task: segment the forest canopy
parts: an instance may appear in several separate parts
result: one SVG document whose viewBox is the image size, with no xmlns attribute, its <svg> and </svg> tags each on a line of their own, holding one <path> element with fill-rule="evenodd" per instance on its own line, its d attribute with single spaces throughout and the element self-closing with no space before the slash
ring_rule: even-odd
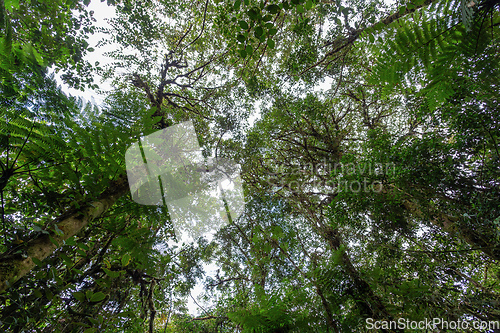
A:
<svg viewBox="0 0 500 333">
<path fill-rule="evenodd" d="M 108 0 L 99 7 L 114 13 L 104 26 L 98 25 L 88 0 L 0 0 L 0 329 L 5 332 L 275 332 L 412 332 L 417 331 L 500 332 L 500 2 L 496 0 L 192 0 Z M 141 147 L 149 136 L 189 122 L 193 124 L 203 172 L 209 172 L 212 164 L 227 160 L 238 166 L 245 203 L 241 213 L 234 214 L 226 198 L 218 202 L 222 211 L 210 233 L 189 237 L 179 231 L 174 212 L 164 199 L 159 205 L 138 203 L 126 161 L 127 148 Z M 92 103 L 66 93 L 72 87 L 100 97 L 103 103 Z M 105 50 L 105 59 L 98 59 L 91 52 Z M 94 46 L 91 41 L 97 32 L 104 37 Z M 202 203 L 195 200 L 194 210 L 202 210 Z"/>
</svg>

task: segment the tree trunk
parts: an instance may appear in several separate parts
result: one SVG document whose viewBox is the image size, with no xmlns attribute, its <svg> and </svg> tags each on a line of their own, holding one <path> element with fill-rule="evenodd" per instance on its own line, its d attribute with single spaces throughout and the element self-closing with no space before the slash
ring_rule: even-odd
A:
<svg viewBox="0 0 500 333">
<path fill-rule="evenodd" d="M 388 312 L 380 299 L 373 291 L 368 283 L 361 277 L 348 256 L 345 252 L 342 255 L 342 266 L 354 284 L 355 290 L 359 297 L 357 304 L 361 311 L 366 317 L 381 320 L 393 320 L 392 315 Z M 332 249 L 336 251 L 341 249 L 342 244 L 338 230 L 332 228 L 327 226 L 323 226 L 321 235 L 328 243 Z"/>
<path fill-rule="evenodd" d="M 43 234 L 36 238 L 31 240 L 24 245 L 25 255 L 9 255 L 3 254 L 0 258 L 0 292 L 4 291 L 29 272 L 36 265 L 33 259 L 41 261 L 53 253 L 57 248 L 64 241 L 76 234 L 90 223 L 94 219 L 99 217 L 105 212 L 123 195 L 127 193 L 129 189 L 126 175 L 121 175 L 117 180 L 113 181 L 97 200 L 78 209 L 73 210 L 55 220 L 54 223 L 63 233 L 58 235 L 51 229 L 49 234 Z"/>
<path fill-rule="evenodd" d="M 474 248 L 476 248 L 495 260 L 500 260 L 500 250 L 493 236 L 494 234 L 493 230 L 483 230 L 471 228 L 460 222 L 460 218 L 456 216 L 452 216 L 441 211 L 433 209 L 425 213 L 423 207 L 412 199 L 411 201 L 411 196 L 392 185 L 381 185 L 380 183 L 377 192 L 385 195 L 392 194 L 393 191 L 401 191 L 406 198 L 403 197 L 402 204 L 407 211 L 413 216 L 420 219 L 429 221 L 451 235 L 458 236 Z"/>
</svg>

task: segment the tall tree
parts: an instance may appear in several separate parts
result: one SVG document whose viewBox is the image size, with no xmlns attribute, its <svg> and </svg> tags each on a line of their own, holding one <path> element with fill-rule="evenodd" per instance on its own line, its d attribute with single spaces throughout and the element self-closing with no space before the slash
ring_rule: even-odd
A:
<svg viewBox="0 0 500 333">
<path fill-rule="evenodd" d="M 365 330 L 367 320 L 385 320 L 442 318 L 472 322 L 499 319 L 498 260 L 499 175 L 498 170 L 498 2 L 411 1 L 392 5 L 365 1 L 328 2 L 307 0 L 279 1 L 194 1 L 124 1 L 116 3 L 117 18 L 111 19 L 107 40 L 101 42 L 117 48 L 109 53 L 114 62 L 99 72 L 114 85 L 100 109 L 63 95 L 41 65 L 73 66 L 67 81 L 76 86 L 91 83 L 85 80 L 87 65 L 79 60 L 87 48 L 71 10 L 82 10 L 83 33 L 93 32 L 81 3 L 33 4 L 34 9 L 9 1 L 1 8 L 2 62 L 1 174 L 3 253 L 0 259 L 1 319 L 4 331 L 89 332 L 101 331 L 194 332 L 336 332 Z M 124 151 L 139 137 L 192 118 L 205 157 L 227 158 L 240 162 L 248 201 L 243 216 L 232 220 L 209 241 L 203 238 L 182 245 L 174 231 L 167 207 L 140 206 L 130 199 L 124 163 Z M 189 315 L 185 301 L 210 261 L 219 268 L 204 281 L 206 305 L 198 302 L 199 316 Z M 59 13 L 50 33 L 38 28 L 54 13 Z M 69 31 L 68 43 L 59 49 L 55 44 Z M 249 127 L 247 118 L 256 111 L 256 122 Z"/>
</svg>

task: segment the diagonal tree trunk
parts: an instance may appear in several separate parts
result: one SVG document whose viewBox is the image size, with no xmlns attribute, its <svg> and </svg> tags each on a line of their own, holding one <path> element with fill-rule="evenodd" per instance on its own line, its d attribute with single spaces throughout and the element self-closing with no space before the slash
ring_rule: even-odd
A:
<svg viewBox="0 0 500 333">
<path fill-rule="evenodd" d="M 26 274 L 36 265 L 33 259 L 41 261 L 53 253 L 59 244 L 76 234 L 94 219 L 99 217 L 111 207 L 120 197 L 129 191 L 127 174 L 123 174 L 113 181 L 101 195 L 98 200 L 66 214 L 52 222 L 65 234 L 59 235 L 52 231 L 28 242 L 25 247 L 27 256 L 12 256 L 6 255 L 0 256 L 0 293 L 4 291 Z M 147 99 L 151 106 L 156 109 L 153 117 L 161 117 L 154 128 L 161 129 L 171 126 L 171 121 L 167 119 L 165 112 L 161 109 L 165 101 L 165 87 L 169 84 L 184 88 L 193 88 L 192 84 L 183 85 L 177 82 L 177 78 L 184 78 L 193 81 L 192 75 L 203 72 L 204 68 L 215 59 L 212 59 L 200 66 L 172 80 L 167 79 L 167 72 L 169 68 L 184 68 L 173 58 L 174 52 L 165 55 L 160 76 L 160 83 L 153 94 L 149 85 L 137 74 L 131 75 L 131 81 L 133 85 L 141 89 L 146 95 Z M 168 99 L 167 102 L 175 107 L 187 109 Z M 202 76 L 198 76 L 194 81 L 195 82 Z"/>
<path fill-rule="evenodd" d="M 404 196 L 402 203 L 403 207 L 413 216 L 419 219 L 430 222 L 449 234 L 456 237 L 457 236 L 462 239 L 474 248 L 480 250 L 494 260 L 500 260 L 500 249 L 494 238 L 494 234 L 493 230 L 483 230 L 460 223 L 460 218 L 456 216 L 452 216 L 444 212 L 428 207 L 424 207 L 411 198 L 412 196 L 392 185 L 384 185 L 380 184 L 376 191 L 382 195 L 391 195 L 396 191 L 401 192 Z"/>
<path fill-rule="evenodd" d="M 374 293 L 371 287 L 360 275 L 358 271 L 351 261 L 346 252 L 343 252 L 341 265 L 354 284 L 356 291 L 360 298 L 356 303 L 364 315 L 371 318 L 382 320 L 393 320 L 392 315 L 387 310 L 380 298 Z M 325 241 L 327 241 L 332 250 L 338 251 L 342 249 L 342 241 L 338 230 L 325 225 L 321 229 L 321 235 Z M 397 332 L 401 330 L 394 330 Z"/>
<path fill-rule="evenodd" d="M 0 292 L 4 291 L 25 275 L 31 271 L 36 265 L 34 261 L 41 261 L 53 253 L 59 247 L 55 244 L 61 244 L 66 240 L 76 234 L 85 227 L 93 220 L 99 217 L 111 207 L 119 198 L 127 193 L 129 189 L 126 175 L 122 175 L 116 180 L 111 182 L 107 189 L 101 194 L 97 200 L 78 209 L 73 210 L 54 220 L 54 224 L 64 233 L 59 235 L 50 230 L 50 234 L 43 234 L 24 245 L 25 255 L 3 255 L 0 259 Z"/>
<path fill-rule="evenodd" d="M 343 50 L 354 44 L 355 41 L 358 40 L 361 35 L 364 31 L 368 29 L 373 28 L 379 24 L 382 24 L 386 26 L 392 23 L 405 16 L 414 12 L 419 9 L 427 6 L 436 1 L 434 0 L 426 0 L 421 4 L 412 8 L 407 7 L 404 11 L 394 13 L 367 27 L 361 27 L 350 32 L 348 36 L 340 36 L 333 40 L 323 45 L 323 47 L 331 47 L 332 49 L 325 54 L 319 61 L 305 69 L 299 74 L 301 75 L 313 68 L 322 64 L 329 58 L 339 53 Z"/>
</svg>

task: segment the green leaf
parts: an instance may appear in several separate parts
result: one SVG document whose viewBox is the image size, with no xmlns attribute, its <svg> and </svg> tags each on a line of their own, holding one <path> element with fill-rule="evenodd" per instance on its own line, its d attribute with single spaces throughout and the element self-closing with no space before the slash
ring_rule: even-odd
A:
<svg viewBox="0 0 500 333">
<path fill-rule="evenodd" d="M 242 58 L 246 58 L 247 54 L 245 50 L 246 49 L 243 49 L 238 51 L 240 55 Z"/>
<path fill-rule="evenodd" d="M 250 44 L 246 46 L 245 50 L 248 55 L 251 55 L 253 52 L 253 48 Z"/>
<path fill-rule="evenodd" d="M 369 37 L 370 42 L 373 43 L 375 42 L 375 38 L 373 34 L 370 34 Z"/>
<path fill-rule="evenodd" d="M 75 241 L 74 236 L 70 238 L 65 241 L 66 246 L 67 245 L 72 246 L 76 245 L 76 242 Z"/>
<path fill-rule="evenodd" d="M 274 49 L 275 45 L 275 44 L 274 40 L 270 39 L 268 39 L 267 42 L 267 44 L 270 49 Z"/>
<path fill-rule="evenodd" d="M 80 242 L 76 244 L 78 245 L 77 246 L 82 249 L 86 251 L 88 251 L 90 248 L 85 244 Z"/>
<path fill-rule="evenodd" d="M 280 8 L 278 5 L 273 4 L 266 6 L 266 10 L 270 12 L 271 14 L 275 14 L 279 12 Z"/>
<path fill-rule="evenodd" d="M 252 9 L 247 12 L 247 13 L 250 18 L 255 21 L 258 20 L 259 16 L 260 16 L 257 10 L 256 9 Z"/>
<path fill-rule="evenodd" d="M 241 4 L 241 0 L 236 0 L 233 7 L 235 11 L 238 11 L 240 8 Z"/>
<path fill-rule="evenodd" d="M 43 230 L 40 226 L 36 225 L 33 225 L 33 230 L 36 232 L 42 232 Z"/>
<path fill-rule="evenodd" d="M 257 28 L 256 26 L 254 33 L 256 38 L 258 38 L 263 35 L 263 28 L 259 26 Z"/>
<path fill-rule="evenodd" d="M 59 244 L 53 237 L 49 236 L 49 239 L 51 242 L 52 243 L 57 247 L 59 247 Z"/>
<path fill-rule="evenodd" d="M 104 271 L 109 277 L 114 278 L 118 277 L 120 274 L 119 272 L 108 270 L 110 269 L 103 268 Z"/>
<path fill-rule="evenodd" d="M 298 4 L 296 8 L 297 8 L 297 12 L 300 13 L 304 13 L 305 11 L 304 7 L 303 6 L 303 5 Z"/>
<path fill-rule="evenodd" d="M 99 302 L 105 299 L 106 295 L 105 294 L 101 292 L 96 292 L 98 293 L 93 294 L 91 298 L 90 297 L 90 302 Z"/>
<path fill-rule="evenodd" d="M 274 236 L 278 239 L 283 237 L 283 230 L 280 226 L 276 225 L 278 226 L 273 226 L 272 228 L 273 236 Z"/>
<path fill-rule="evenodd" d="M 91 318 L 89 316 L 88 320 L 94 325 L 98 325 L 99 323 L 99 321 L 97 319 Z"/>
<path fill-rule="evenodd" d="M 312 0 L 307 0 L 305 6 L 306 10 L 310 10 L 313 6 L 313 4 Z"/>
<path fill-rule="evenodd" d="M 131 259 L 131 258 L 130 254 L 126 253 L 122 258 L 121 260 L 122 266 L 127 266 L 129 263 Z"/>
<path fill-rule="evenodd" d="M 73 266 L 73 262 L 72 261 L 66 254 L 62 253 L 60 253 L 60 257 L 62 258 L 65 263 L 66 266 L 69 267 Z"/>
<path fill-rule="evenodd" d="M 73 295 L 77 300 L 82 301 L 82 302 L 86 300 L 85 294 L 82 292 L 74 292 Z"/>
<path fill-rule="evenodd" d="M 275 28 L 271 28 L 269 31 L 269 35 L 271 35 L 271 36 L 276 34 L 277 33 L 277 29 Z"/>
<path fill-rule="evenodd" d="M 237 36 L 237 40 L 242 43 L 244 43 L 246 39 L 244 35 L 240 34 Z"/>
<path fill-rule="evenodd" d="M 30 259 L 32 259 L 32 260 L 35 264 L 36 265 L 40 267 L 42 266 L 42 261 L 41 261 L 38 259 L 34 257 Z"/>
<path fill-rule="evenodd" d="M 245 21 L 242 20 L 238 22 L 239 25 L 241 29 L 247 30 L 249 27 L 248 23 Z"/>
<path fill-rule="evenodd" d="M 6 36 L 4 41 L 5 49 L 5 53 L 8 54 L 11 52 L 12 48 L 12 27 L 9 20 L 6 18 L 5 22 Z"/>
<path fill-rule="evenodd" d="M 80 275 L 83 274 L 83 271 L 76 268 L 73 268 L 72 271 L 74 271 L 76 273 Z"/>
<path fill-rule="evenodd" d="M 6 0 L 5 3 L 5 8 L 10 11 L 12 12 L 15 8 L 17 11 L 20 7 L 19 6 L 19 0 Z"/>
</svg>

